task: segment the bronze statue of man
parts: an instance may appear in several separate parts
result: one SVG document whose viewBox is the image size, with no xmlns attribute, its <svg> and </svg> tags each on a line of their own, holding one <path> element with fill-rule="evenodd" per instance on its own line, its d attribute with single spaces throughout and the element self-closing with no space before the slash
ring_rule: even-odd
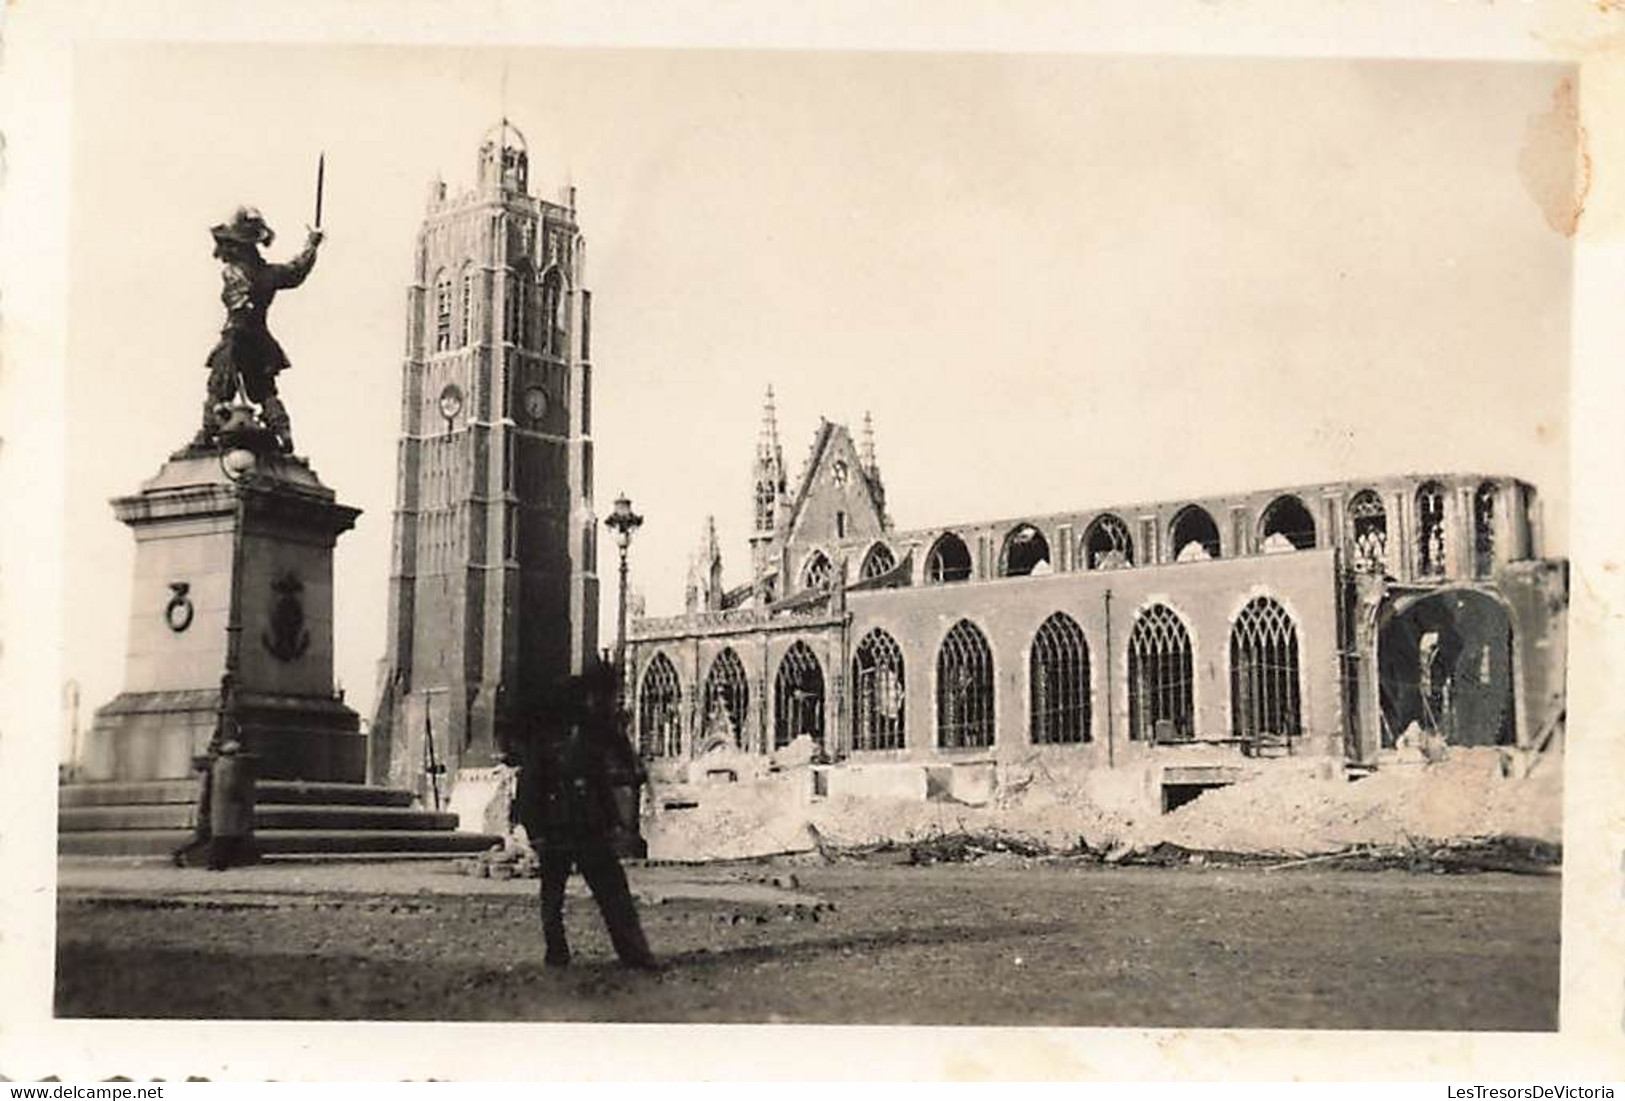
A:
<svg viewBox="0 0 1625 1101">
<path fill-rule="evenodd" d="M 230 403 L 240 387 L 247 399 L 260 406 L 266 427 L 274 434 L 283 452 L 292 452 L 291 422 L 277 392 L 276 376 L 290 365 L 284 351 L 267 328 L 267 312 L 278 290 L 300 286 L 315 264 L 317 247 L 323 239 L 322 229 L 309 229 L 305 248 L 288 263 L 269 263 L 260 256 L 259 247 L 272 245 L 275 235 L 256 209 L 244 206 L 236 211 L 231 221 L 210 228 L 215 242 L 214 257 L 222 262 L 222 300 L 228 313 L 219 341 L 207 359 L 209 374 L 202 426 L 193 445 L 210 446 L 225 419 L 221 407 Z"/>
</svg>

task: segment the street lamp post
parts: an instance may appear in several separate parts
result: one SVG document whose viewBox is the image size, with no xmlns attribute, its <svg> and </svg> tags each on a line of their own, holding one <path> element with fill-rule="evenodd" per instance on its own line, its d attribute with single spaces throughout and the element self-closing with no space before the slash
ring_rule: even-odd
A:
<svg viewBox="0 0 1625 1101">
<path fill-rule="evenodd" d="M 615 663 L 620 683 L 619 690 L 623 711 L 626 700 L 626 664 L 628 589 L 628 553 L 632 535 L 643 524 L 643 517 L 632 510 L 630 500 L 623 494 L 616 499 L 612 512 L 605 520 L 606 525 L 615 532 L 619 556 L 619 585 Z"/>
</svg>

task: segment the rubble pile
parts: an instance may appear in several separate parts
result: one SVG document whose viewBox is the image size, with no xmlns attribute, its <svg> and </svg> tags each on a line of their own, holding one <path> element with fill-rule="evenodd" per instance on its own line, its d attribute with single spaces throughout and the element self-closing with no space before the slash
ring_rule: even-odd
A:
<svg viewBox="0 0 1625 1101">
<path fill-rule="evenodd" d="M 1309 854 L 1331 852 L 1362 845 L 1403 845 L 1411 841 L 1510 836 L 1555 843 L 1561 842 L 1561 759 L 1546 760 L 1524 778 L 1506 776 L 1502 754 L 1493 748 L 1456 748 L 1439 761 L 1388 765 L 1361 780 L 1320 780 L 1282 768 L 1243 783 L 1211 791 L 1157 822 L 1156 839 L 1194 850 Z"/>
<path fill-rule="evenodd" d="M 1091 777 L 1082 771 L 1007 769 L 994 800 L 979 806 L 943 800 L 837 796 L 811 800 L 799 797 L 799 770 L 786 772 L 781 783 L 710 788 L 694 807 L 654 815 L 644 823 L 651 858 L 685 861 L 725 860 L 816 851 L 846 852 L 937 844 L 946 838 L 995 839 L 1008 851 L 1023 853 L 1147 853 L 1161 846 L 1180 851 L 1308 856 L 1352 849 L 1502 837 L 1521 838 L 1561 845 L 1561 755 L 1518 762 L 1491 748 L 1455 748 L 1438 760 L 1388 764 L 1367 777 L 1351 780 L 1321 763 L 1276 765 L 1249 779 L 1209 791 L 1174 812 L 1162 815 L 1151 788 L 1134 789 L 1130 777 Z"/>
</svg>

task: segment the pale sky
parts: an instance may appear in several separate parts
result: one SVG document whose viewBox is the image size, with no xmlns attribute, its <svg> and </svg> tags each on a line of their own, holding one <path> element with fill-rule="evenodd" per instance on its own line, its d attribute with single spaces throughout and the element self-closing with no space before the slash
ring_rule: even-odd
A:
<svg viewBox="0 0 1625 1101">
<path fill-rule="evenodd" d="M 70 267 L 69 482 L 65 674 L 81 681 L 85 715 L 119 691 L 133 543 L 105 502 L 136 489 L 195 429 L 221 309 L 207 228 L 242 202 L 259 206 L 280 235 L 272 259 L 296 249 L 312 207 L 317 152 L 327 152 L 326 247 L 311 280 L 278 300 L 271 324 L 295 365 L 281 380 L 301 452 L 361 518 L 337 553 L 337 674 L 366 716 L 383 647 L 405 286 L 429 180 L 471 184 L 479 136 L 504 110 L 529 138 L 533 191 L 575 183 L 593 293 L 598 513 L 624 488 L 647 520 L 633 547 L 634 575 L 654 614 L 679 608 L 686 560 L 707 512 L 716 514 L 729 583 L 745 580 L 751 461 L 765 386 L 776 387 L 787 459 L 799 465 L 820 415 L 854 425 L 871 409 L 891 510 L 899 527 L 1425 469 L 1506 472 L 1536 482 L 1545 502 L 1549 553 L 1566 553 L 1570 243 L 1548 225 L 1520 177 L 1520 154 L 1568 68 L 1533 64 L 1262 61 L 1017 56 L 119 45 L 80 52 L 74 75 Z M 606 554 L 602 641 L 612 639 L 615 586 Z"/>
</svg>

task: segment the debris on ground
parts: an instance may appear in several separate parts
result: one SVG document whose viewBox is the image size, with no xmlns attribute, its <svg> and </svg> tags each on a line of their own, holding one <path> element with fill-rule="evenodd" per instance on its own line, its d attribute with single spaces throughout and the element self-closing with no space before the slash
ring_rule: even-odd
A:
<svg viewBox="0 0 1625 1101">
<path fill-rule="evenodd" d="M 1537 768 L 1494 747 L 1451 747 L 1442 756 L 1387 763 L 1370 774 L 1346 774 L 1322 761 L 1281 762 L 1162 814 L 1115 795 L 1139 782 L 1131 775 L 1112 777 L 1037 761 L 1025 769 L 1005 765 L 995 797 L 984 805 L 904 798 L 841 796 L 808 799 L 791 770 L 776 783 L 711 789 L 692 808 L 655 815 L 645 823 L 651 858 L 697 862 L 770 858 L 819 864 L 859 859 L 915 864 L 1030 861 L 1057 857 L 1117 864 L 1269 863 L 1336 855 L 1339 867 L 1489 868 L 1499 862 L 1508 870 L 1548 869 L 1558 862 L 1562 842 L 1561 754 L 1546 754 Z"/>
</svg>

